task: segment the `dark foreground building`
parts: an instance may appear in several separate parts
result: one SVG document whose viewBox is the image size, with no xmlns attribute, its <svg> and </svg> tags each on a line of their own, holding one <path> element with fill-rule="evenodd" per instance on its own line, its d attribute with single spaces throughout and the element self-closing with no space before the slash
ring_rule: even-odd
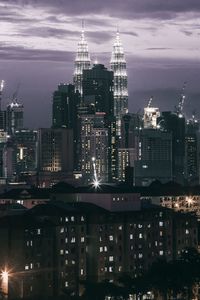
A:
<svg viewBox="0 0 200 300">
<path fill-rule="evenodd" d="M 17 214 L 0 218 L 0 269 L 7 268 L 10 273 L 8 285 L 9 299 L 22 297 L 42 299 L 46 297 L 61 295 L 67 289 L 77 294 L 82 292 L 80 280 L 91 280 L 101 281 L 105 279 L 114 280 L 122 274 L 127 274 L 135 278 L 148 269 L 154 260 L 165 257 L 168 261 L 178 257 L 184 247 L 192 247 L 197 248 L 197 238 L 198 234 L 196 218 L 190 214 L 178 213 L 168 209 L 157 206 L 150 206 L 139 210 L 115 211 L 110 211 L 91 203 L 77 202 L 68 203 L 53 201 L 45 204 L 38 205 L 29 210 L 24 210 Z"/>
</svg>

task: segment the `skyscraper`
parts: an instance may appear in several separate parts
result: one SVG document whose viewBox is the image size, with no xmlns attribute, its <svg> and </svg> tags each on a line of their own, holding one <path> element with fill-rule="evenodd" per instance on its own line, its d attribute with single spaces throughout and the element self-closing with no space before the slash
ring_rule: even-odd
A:
<svg viewBox="0 0 200 300">
<path fill-rule="evenodd" d="M 73 133 L 71 129 L 61 128 L 55 129 L 45 128 L 41 128 L 38 132 L 38 170 L 44 172 L 72 172 L 73 168 Z"/>
<path fill-rule="evenodd" d="M 102 114 L 105 124 L 105 128 L 107 128 L 107 131 L 105 131 L 99 135 L 99 130 L 96 131 L 101 138 L 101 139 L 108 140 L 108 181 L 115 181 L 117 177 L 117 145 L 118 137 L 116 137 L 116 120 L 114 116 L 114 107 L 113 84 L 113 72 L 108 70 L 101 64 L 95 64 L 92 69 L 83 71 L 83 104 L 89 108 L 90 113 L 96 114 Z M 82 151 L 84 151 L 82 147 Z M 106 169 L 107 167 L 103 168 Z M 102 143 L 105 144 L 105 142 Z"/>
<path fill-rule="evenodd" d="M 140 130 L 136 131 L 136 151 L 137 159 L 134 164 L 135 185 L 146 185 L 150 184 L 153 180 L 158 180 L 162 182 L 167 182 L 172 180 L 172 137 L 171 133 L 155 129 L 144 128 Z"/>
<path fill-rule="evenodd" d="M 95 64 L 92 69 L 83 71 L 83 99 L 84 105 L 88 106 L 93 107 L 95 112 L 104 112 L 106 117 L 109 116 L 113 116 L 114 110 L 113 87 L 113 72 L 106 69 L 104 65 L 100 64 Z"/>
<path fill-rule="evenodd" d="M 193 185 L 198 183 L 199 171 L 199 164 L 198 160 L 199 152 L 199 142 L 198 144 L 199 136 L 199 123 L 193 116 L 193 118 L 189 120 L 188 119 L 186 124 L 185 145 L 185 168 L 184 173 L 186 181 L 189 184 L 193 184 Z"/>
<path fill-rule="evenodd" d="M 92 158 L 95 157 L 97 178 L 102 180 L 103 182 L 107 182 L 108 178 L 108 155 L 107 151 L 108 147 L 108 128 L 105 127 L 104 113 L 97 113 L 95 114 L 81 115 L 81 169 L 83 177 L 85 183 L 88 183 L 94 180 L 94 170 Z"/>
<path fill-rule="evenodd" d="M 54 91 L 53 95 L 52 120 L 52 127 L 55 128 L 66 128 L 70 129 L 75 127 L 77 115 L 77 107 L 79 103 L 79 92 L 75 93 L 75 90 L 74 85 L 70 84 L 63 84 L 63 83 L 58 85 L 58 87 L 56 91 Z"/>
<path fill-rule="evenodd" d="M 82 97 L 82 86 L 83 70 L 90 69 L 90 64 L 91 64 L 87 41 L 86 42 L 85 37 L 84 28 L 82 28 L 81 39 L 78 44 L 78 49 L 76 55 L 75 62 L 74 79 L 75 91 L 77 91 L 78 90 Z"/>
<path fill-rule="evenodd" d="M 24 109 L 23 105 L 18 102 L 17 99 L 14 99 L 7 107 L 7 130 L 8 134 L 13 135 L 15 134 L 15 131 L 23 128 L 23 115 Z"/>
<path fill-rule="evenodd" d="M 113 48 L 110 64 L 111 65 L 111 69 L 114 73 L 114 115 L 116 116 L 117 122 L 117 132 L 120 136 L 121 118 L 122 116 L 128 112 L 128 98 L 127 79 L 126 62 L 123 48 L 122 43 L 120 39 L 119 33 L 117 30 L 116 38 L 114 43 Z"/>
<path fill-rule="evenodd" d="M 185 153 L 185 119 L 183 115 L 175 113 L 174 113 L 170 111 L 166 112 L 162 112 L 161 116 L 158 119 L 158 126 L 163 130 L 170 132 L 172 135 L 172 164 L 173 180 L 181 184 L 185 183 L 184 182 L 184 175 Z"/>
</svg>

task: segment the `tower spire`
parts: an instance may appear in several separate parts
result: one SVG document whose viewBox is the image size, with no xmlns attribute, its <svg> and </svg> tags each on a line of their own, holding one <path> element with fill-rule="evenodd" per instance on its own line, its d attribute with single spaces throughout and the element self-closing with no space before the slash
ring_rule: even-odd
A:
<svg viewBox="0 0 200 300">
<path fill-rule="evenodd" d="M 88 49 L 88 45 L 86 40 L 85 39 L 85 29 L 84 20 L 82 20 L 82 27 L 81 34 L 81 38 L 78 44 L 78 48 L 76 54 L 75 62 L 74 79 L 75 90 L 78 90 L 82 96 L 82 84 L 83 70 L 88 69 L 90 69 L 91 62 L 89 53 Z"/>
<path fill-rule="evenodd" d="M 128 112 L 128 96 L 127 79 L 126 62 L 123 48 L 122 43 L 120 38 L 119 27 L 117 26 L 116 38 L 115 39 L 112 52 L 110 64 L 111 65 L 111 69 L 114 73 L 114 113 L 116 117 L 117 121 L 117 129 L 118 135 L 120 135 L 121 129 L 121 117 Z"/>
</svg>

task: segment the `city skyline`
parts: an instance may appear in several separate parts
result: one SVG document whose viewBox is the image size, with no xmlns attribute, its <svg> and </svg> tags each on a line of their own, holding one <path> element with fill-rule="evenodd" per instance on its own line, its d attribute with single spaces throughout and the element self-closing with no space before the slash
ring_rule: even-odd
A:
<svg viewBox="0 0 200 300">
<path fill-rule="evenodd" d="M 99 63 L 104 63 L 108 68 L 110 62 L 112 47 L 118 25 L 127 61 L 129 96 L 129 110 L 136 112 L 147 104 L 150 96 L 154 96 L 153 103 L 161 109 L 172 110 L 178 102 L 183 82 L 188 81 L 186 92 L 187 97 L 185 107 L 189 118 L 193 109 L 198 111 L 199 88 L 198 90 L 199 58 L 198 39 L 200 34 L 199 17 L 200 4 L 196 1 L 192 1 L 188 4 L 179 0 L 172 3 L 161 3 L 161 1 L 143 1 L 138 4 L 136 1 L 115 2 L 115 8 L 110 0 L 105 6 L 97 1 L 78 1 L 71 3 L 62 1 L 31 1 L 0 1 L 1 26 L 0 41 L 1 76 L 6 82 L 3 105 L 7 104 L 15 91 L 19 82 L 21 83 L 19 91 L 19 101 L 24 104 L 25 112 L 25 127 L 50 127 L 51 118 L 52 94 L 59 82 L 72 82 L 73 78 L 74 61 L 78 42 L 80 38 L 82 20 L 85 19 L 85 30 L 92 62 L 97 58 Z"/>
</svg>

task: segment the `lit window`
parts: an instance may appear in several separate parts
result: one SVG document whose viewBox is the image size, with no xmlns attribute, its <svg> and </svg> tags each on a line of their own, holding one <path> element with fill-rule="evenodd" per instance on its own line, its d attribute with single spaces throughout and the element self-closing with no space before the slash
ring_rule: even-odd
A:
<svg viewBox="0 0 200 300">
<path fill-rule="evenodd" d="M 163 250 L 160 250 L 159 253 L 160 257 L 161 256 L 164 254 Z"/>
<path fill-rule="evenodd" d="M 113 235 L 110 235 L 109 238 L 110 241 L 113 241 Z"/>
<path fill-rule="evenodd" d="M 75 260 L 72 260 L 72 265 L 75 265 Z"/>
<path fill-rule="evenodd" d="M 105 252 L 107 252 L 107 246 L 105 246 L 104 249 Z"/>
<path fill-rule="evenodd" d="M 139 233 L 139 239 L 142 239 L 143 237 L 142 233 Z"/>
<path fill-rule="evenodd" d="M 122 230 L 122 225 L 121 225 L 117 228 L 120 230 Z"/>
<path fill-rule="evenodd" d="M 66 259 L 65 261 L 65 265 L 68 265 L 68 260 Z"/>
<path fill-rule="evenodd" d="M 103 247 L 100 247 L 99 250 L 101 252 L 103 252 Z"/>
<path fill-rule="evenodd" d="M 68 287 L 69 286 L 67 280 L 65 283 L 65 287 Z"/>
<path fill-rule="evenodd" d="M 41 233 L 41 229 L 37 229 L 37 234 L 40 235 Z"/>
<path fill-rule="evenodd" d="M 189 234 L 189 230 L 187 228 L 185 232 L 187 234 Z"/>
<path fill-rule="evenodd" d="M 84 242 L 85 240 L 85 238 L 83 237 L 81 237 L 81 242 Z"/>
<path fill-rule="evenodd" d="M 65 243 L 68 243 L 68 238 L 66 237 L 65 239 Z"/>
<path fill-rule="evenodd" d="M 71 216 L 71 220 L 73 223 L 75 219 L 74 216 Z"/>
<path fill-rule="evenodd" d="M 81 276 L 82 275 L 84 274 L 84 270 L 82 268 L 80 271 Z"/>
<path fill-rule="evenodd" d="M 141 253 L 139 253 L 138 257 L 141 258 L 143 257 L 143 254 Z"/>
<path fill-rule="evenodd" d="M 60 255 L 63 255 L 64 254 L 64 250 L 62 248 L 60 251 Z"/>
<path fill-rule="evenodd" d="M 112 262 L 113 262 L 114 259 L 113 256 L 109 256 L 109 261 Z"/>
<path fill-rule="evenodd" d="M 60 233 L 63 233 L 64 232 L 64 228 L 63 226 L 60 230 Z"/>
<path fill-rule="evenodd" d="M 130 234 L 130 240 L 134 239 L 133 238 L 133 234 Z"/>
<path fill-rule="evenodd" d="M 161 220 L 159 223 L 160 228 L 161 227 L 163 226 L 163 222 Z"/>
<path fill-rule="evenodd" d="M 33 263 L 30 263 L 30 269 L 33 269 Z"/>
<path fill-rule="evenodd" d="M 118 271 L 121 272 L 122 270 L 122 266 L 119 266 Z"/>
<path fill-rule="evenodd" d="M 138 224 L 138 228 L 142 228 L 143 227 L 142 224 Z"/>
<path fill-rule="evenodd" d="M 68 222 L 69 220 L 69 218 L 67 217 L 65 217 L 65 222 Z"/>
<path fill-rule="evenodd" d="M 25 265 L 25 270 L 29 270 L 29 266 L 27 265 Z"/>
<path fill-rule="evenodd" d="M 71 239 L 71 243 L 75 243 L 75 237 L 72 237 Z"/>
<path fill-rule="evenodd" d="M 163 232 L 161 230 L 160 232 L 160 236 L 163 236 Z"/>
<path fill-rule="evenodd" d="M 82 217 L 81 215 L 81 221 L 84 221 L 85 220 L 83 215 Z"/>
</svg>

